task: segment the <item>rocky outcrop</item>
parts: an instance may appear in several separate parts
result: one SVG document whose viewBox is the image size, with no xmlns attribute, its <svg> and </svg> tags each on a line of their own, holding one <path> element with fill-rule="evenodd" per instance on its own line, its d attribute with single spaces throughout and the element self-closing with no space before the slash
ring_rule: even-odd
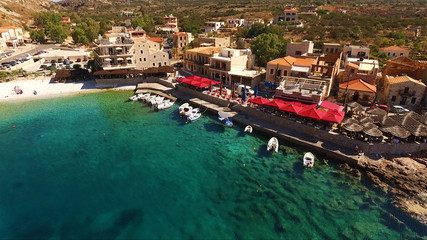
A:
<svg viewBox="0 0 427 240">
<path fill-rule="evenodd" d="M 34 12 L 46 11 L 53 8 L 57 5 L 49 0 L 0 0 L 0 12 L 1 16 L 0 21 L 0 26 L 14 25 L 15 26 L 21 26 L 27 23 L 32 17 Z"/>
<path fill-rule="evenodd" d="M 427 151 L 426 151 L 406 157 L 395 157 L 387 156 L 387 158 L 382 158 L 378 160 L 373 160 L 366 157 L 360 159 L 358 164 L 361 169 L 365 172 L 368 179 L 387 193 L 393 193 L 393 205 L 402 209 L 427 226 Z"/>
</svg>

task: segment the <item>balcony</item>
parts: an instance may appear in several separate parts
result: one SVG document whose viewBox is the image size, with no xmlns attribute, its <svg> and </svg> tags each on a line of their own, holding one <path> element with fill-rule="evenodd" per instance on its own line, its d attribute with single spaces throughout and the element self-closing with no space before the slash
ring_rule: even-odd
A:
<svg viewBox="0 0 427 240">
<path fill-rule="evenodd" d="M 415 96 L 416 92 L 414 91 L 407 91 L 400 89 L 399 91 L 399 95 L 403 97 L 410 97 Z"/>
<path fill-rule="evenodd" d="M 136 68 L 136 65 L 132 63 L 133 64 L 129 64 L 123 63 L 125 64 L 111 64 L 113 65 L 107 64 L 102 64 L 103 71 L 104 70 L 109 70 L 126 69 L 132 69 Z"/>
</svg>

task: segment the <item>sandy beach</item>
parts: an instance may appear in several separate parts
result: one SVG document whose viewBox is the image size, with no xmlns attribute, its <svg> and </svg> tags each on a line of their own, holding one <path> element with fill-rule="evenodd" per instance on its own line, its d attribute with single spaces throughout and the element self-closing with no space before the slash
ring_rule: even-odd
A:
<svg viewBox="0 0 427 240">
<path fill-rule="evenodd" d="M 43 99 L 57 97 L 67 96 L 75 94 L 87 93 L 101 91 L 105 90 L 105 88 L 97 88 L 94 81 L 89 81 L 69 83 L 50 83 L 51 77 L 38 77 L 33 79 L 20 78 L 12 81 L 0 83 L 0 102 L 26 101 L 30 100 Z M 13 91 L 15 86 L 19 86 L 22 90 L 24 94 L 17 94 Z M 124 87 L 114 88 L 120 90 L 131 90 L 135 89 L 135 86 L 128 86 Z M 37 91 L 37 96 L 32 92 Z"/>
</svg>

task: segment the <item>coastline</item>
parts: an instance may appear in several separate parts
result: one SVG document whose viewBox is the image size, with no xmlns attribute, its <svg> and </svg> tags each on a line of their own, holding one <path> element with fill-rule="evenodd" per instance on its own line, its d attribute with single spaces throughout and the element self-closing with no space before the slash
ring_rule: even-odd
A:
<svg viewBox="0 0 427 240">
<path fill-rule="evenodd" d="M 134 90 L 136 87 L 130 86 L 111 88 L 98 88 L 93 80 L 87 81 L 82 81 L 70 83 L 50 83 L 51 79 L 50 77 L 38 77 L 33 79 L 21 78 L 11 81 L 0 83 L 0 103 L 9 102 L 18 102 L 63 97 L 85 93 L 92 93 L 109 90 Z M 22 90 L 24 94 L 17 95 L 14 91 L 14 86 L 19 86 Z M 33 91 L 37 91 L 37 95 L 33 95 Z"/>
</svg>

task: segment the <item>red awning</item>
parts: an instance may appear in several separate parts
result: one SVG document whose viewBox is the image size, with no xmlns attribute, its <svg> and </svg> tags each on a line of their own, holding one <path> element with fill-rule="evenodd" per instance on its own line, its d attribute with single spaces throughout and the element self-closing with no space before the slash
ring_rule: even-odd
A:
<svg viewBox="0 0 427 240">
<path fill-rule="evenodd" d="M 315 108 L 306 108 L 298 113 L 299 116 L 307 117 L 312 118 L 317 120 L 321 120 L 327 113 L 325 111 L 319 110 Z M 310 106 L 309 104 L 308 106 Z"/>
<path fill-rule="evenodd" d="M 194 75 L 186 78 L 178 79 L 176 81 L 185 83 L 196 87 L 203 88 L 208 87 L 211 85 L 217 85 L 221 82 L 197 76 Z"/>
<path fill-rule="evenodd" d="M 326 114 L 327 115 L 323 116 L 321 120 L 332 122 L 341 123 L 344 118 L 344 112 L 340 111 L 333 110 L 329 110 Z"/>
<path fill-rule="evenodd" d="M 264 105 L 270 102 L 271 101 L 267 99 L 262 97 L 257 97 L 255 98 L 249 99 L 249 102 L 260 105 Z"/>
<path fill-rule="evenodd" d="M 297 114 L 301 111 L 305 109 L 304 107 L 300 106 L 300 104 L 290 103 L 292 104 L 286 105 L 285 105 L 279 108 L 279 110 L 290 112 L 297 113 Z"/>
<path fill-rule="evenodd" d="M 278 99 L 276 98 L 272 100 L 265 104 L 263 105 L 271 106 L 275 107 L 280 109 L 280 108 L 285 106 L 288 105 L 289 105 L 289 103 L 284 101 L 285 100 Z"/>
<path fill-rule="evenodd" d="M 321 102 L 320 107 L 322 107 L 327 109 L 341 111 L 343 108 L 344 107 L 337 104 L 327 101 L 322 101 L 322 104 Z"/>
</svg>

